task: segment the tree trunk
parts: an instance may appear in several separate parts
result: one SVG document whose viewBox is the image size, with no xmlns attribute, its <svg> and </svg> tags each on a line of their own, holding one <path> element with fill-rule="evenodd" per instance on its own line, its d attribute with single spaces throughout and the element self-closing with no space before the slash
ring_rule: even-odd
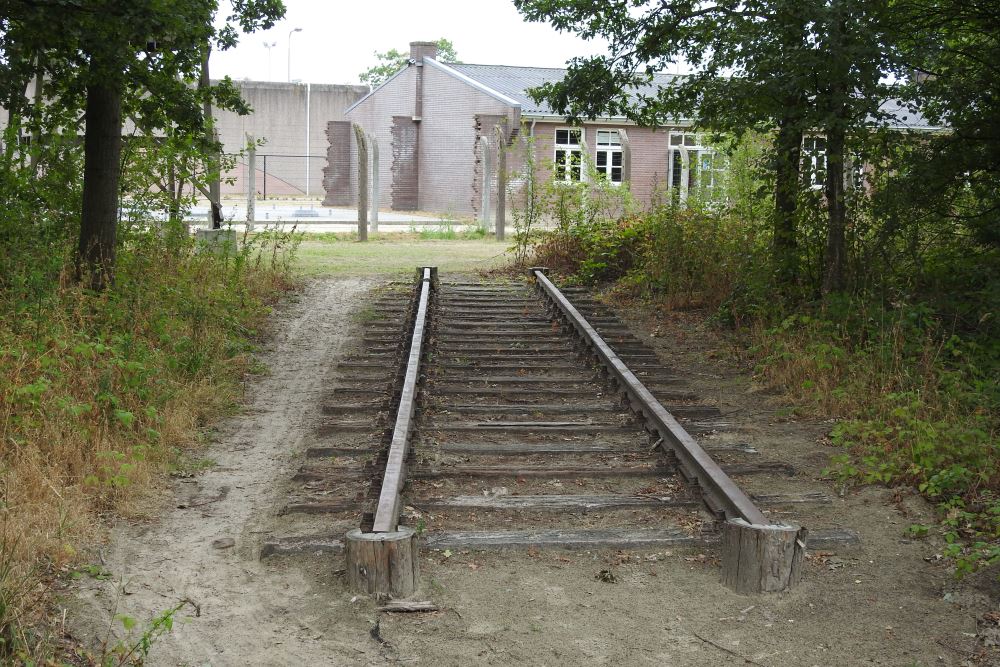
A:
<svg viewBox="0 0 1000 667">
<path fill-rule="evenodd" d="M 802 130 L 791 117 L 786 116 L 780 119 L 778 133 L 776 139 L 776 181 L 772 252 L 776 276 L 780 284 L 787 285 L 795 283 L 798 276 L 798 255 L 796 235 L 796 218 L 799 183 L 802 136 Z"/>
<path fill-rule="evenodd" d="M 88 86 L 85 116 L 85 150 L 81 224 L 76 263 L 77 279 L 88 284 L 91 289 L 101 291 L 113 282 L 115 262 L 119 191 L 122 116 L 121 107 L 121 91 L 116 84 L 107 80 L 101 81 L 94 75 L 94 83 Z"/>
<path fill-rule="evenodd" d="M 825 191 L 828 211 L 828 230 L 823 287 L 824 294 L 843 291 L 846 286 L 845 266 L 846 262 L 846 202 L 844 188 L 844 161 L 845 133 L 842 127 L 827 130 L 827 167 Z"/>
<path fill-rule="evenodd" d="M 828 218 L 827 242 L 822 292 L 827 294 L 844 291 L 846 287 L 846 208 L 844 168 L 844 158 L 848 110 L 847 106 L 852 85 L 849 58 L 846 47 L 847 29 L 845 18 L 845 3 L 840 0 L 833 0 L 828 9 L 830 18 L 827 30 L 827 55 L 831 61 L 827 104 L 829 120 L 826 124 L 826 177 L 825 190 Z"/>
<path fill-rule="evenodd" d="M 210 179 L 209 184 L 209 220 L 211 229 L 220 229 L 222 221 L 221 206 L 221 179 L 220 169 L 221 161 L 218 150 L 218 138 L 214 128 L 214 122 L 211 98 L 209 91 L 210 84 L 209 64 L 211 49 L 211 43 L 207 41 L 204 48 L 200 80 L 198 87 L 203 95 L 203 118 L 205 126 L 205 140 L 208 147 L 207 171 Z"/>
</svg>

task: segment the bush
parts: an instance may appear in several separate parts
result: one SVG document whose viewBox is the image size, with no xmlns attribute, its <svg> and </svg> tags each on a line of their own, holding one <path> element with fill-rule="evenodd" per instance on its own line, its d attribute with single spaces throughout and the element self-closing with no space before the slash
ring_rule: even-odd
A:
<svg viewBox="0 0 1000 667">
<path fill-rule="evenodd" d="M 968 234 L 961 220 L 916 215 L 890 190 L 852 191 L 849 241 L 852 290 L 843 294 L 820 295 L 825 239 L 823 202 L 820 192 L 805 189 L 800 196 L 797 245 L 799 274 L 795 284 L 779 284 L 770 266 L 771 230 L 766 216 L 769 183 L 752 175 L 762 151 L 752 146 L 736 150 L 727 197 L 710 202 L 689 201 L 683 206 L 667 197 L 647 211 L 589 217 L 557 197 L 551 210 L 559 224 L 535 246 L 533 262 L 553 268 L 576 282 L 605 285 L 674 308 L 700 307 L 718 323 L 728 325 L 746 345 L 744 354 L 755 366 L 758 378 L 813 415 L 840 419 L 830 436 L 846 453 L 834 457 L 829 472 L 843 481 L 911 486 L 940 506 L 943 532 L 960 573 L 1000 561 L 1000 313 L 1000 251 Z"/>
<path fill-rule="evenodd" d="M 272 232 L 243 237 L 238 251 L 218 254 L 198 250 L 177 219 L 163 224 L 137 199 L 122 207 L 131 214 L 120 223 L 116 283 L 102 294 L 87 291 L 71 280 L 80 196 L 78 146 L 46 145 L 36 170 L 7 146 L 0 175 L 0 370 L 0 578 L 0 662 L 15 655 L 26 661 L 39 644 L 29 636 L 45 606 L 42 582 L 74 561 L 79 548 L 95 538 L 98 515 L 108 511 L 129 515 L 137 500 L 183 458 L 185 449 L 197 440 L 199 426 L 236 402 L 262 324 L 274 299 L 291 285 L 289 264 L 299 236 Z"/>
</svg>

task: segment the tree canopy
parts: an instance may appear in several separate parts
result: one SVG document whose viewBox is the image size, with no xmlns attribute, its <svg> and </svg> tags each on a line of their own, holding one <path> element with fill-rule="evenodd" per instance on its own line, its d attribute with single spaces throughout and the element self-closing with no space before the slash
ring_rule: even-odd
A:
<svg viewBox="0 0 1000 667">
<path fill-rule="evenodd" d="M 374 88 L 378 87 L 394 74 L 406 66 L 409 58 L 409 53 L 400 51 L 394 48 L 384 52 L 373 52 L 378 63 L 359 74 L 359 82 L 367 84 Z M 441 38 L 436 41 L 438 49 L 438 61 L 447 62 L 455 63 L 460 62 L 452 42 L 445 38 Z"/>
<path fill-rule="evenodd" d="M 213 101 L 218 107 L 246 114 L 249 110 L 228 78 L 213 86 L 195 86 L 206 65 L 210 48 L 226 49 L 236 45 L 239 33 L 269 28 L 285 13 L 282 0 L 233 0 L 232 9 L 219 28 L 215 25 L 220 3 L 215 0 L 182 0 L 166 3 L 155 0 L 137 0 L 125 3 L 112 0 L 6 0 L 0 26 L 0 103 L 8 110 L 13 128 L 27 128 L 40 136 L 76 135 L 83 131 L 85 157 L 78 272 L 99 290 L 113 277 L 118 212 L 122 125 L 129 118 L 145 133 L 162 132 L 189 135 L 205 151 L 204 128 L 212 120 L 204 114 L 204 102 Z M 28 97 L 28 86 L 33 79 L 39 83 L 35 95 Z"/>
<path fill-rule="evenodd" d="M 724 0 L 708 3 L 686 0 L 635 2 L 628 0 L 515 0 L 515 5 L 530 20 L 551 22 L 558 30 L 574 32 L 585 38 L 603 37 L 609 43 L 608 54 L 571 60 L 564 81 L 544 84 L 534 94 L 571 118 L 622 115 L 642 125 L 662 125 L 680 118 L 692 118 L 696 127 L 739 136 L 749 131 L 778 131 L 774 154 L 775 198 L 775 269 L 787 281 L 795 281 L 795 203 L 799 186 L 799 153 L 804 133 L 813 132 L 826 136 L 826 194 L 829 225 L 825 290 L 843 290 L 845 209 L 843 186 L 847 141 L 887 119 L 880 106 L 892 92 L 887 78 L 901 67 L 895 48 L 898 22 L 893 22 L 890 1 L 834 0 L 828 2 L 792 0 Z M 694 71 L 671 84 L 645 93 L 655 73 L 679 61 L 686 62 Z"/>
</svg>

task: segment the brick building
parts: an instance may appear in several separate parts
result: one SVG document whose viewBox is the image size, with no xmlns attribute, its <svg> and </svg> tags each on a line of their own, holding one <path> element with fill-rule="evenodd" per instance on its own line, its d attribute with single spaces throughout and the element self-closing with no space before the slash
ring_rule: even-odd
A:
<svg viewBox="0 0 1000 667">
<path fill-rule="evenodd" d="M 324 182 L 326 204 L 345 206 L 356 202 L 356 146 L 351 124 L 356 122 L 378 143 L 379 156 L 380 207 L 398 210 L 422 210 L 470 215 L 480 213 L 484 158 L 496 162 L 495 126 L 501 126 L 509 149 L 508 171 L 517 170 L 519 152 L 533 146 L 538 179 L 586 180 L 583 155 L 614 184 L 628 181 L 637 200 L 647 203 L 656 189 L 673 186 L 686 191 L 688 186 L 711 187 L 714 161 L 711 151 L 698 145 L 698 136 L 686 131 L 684 122 L 674 127 L 641 128 L 623 118 L 603 118 L 572 128 L 546 105 L 535 103 L 526 90 L 564 77 L 565 69 L 440 63 L 434 43 L 413 42 L 409 65 L 346 110 L 343 121 L 328 122 L 326 130 L 329 143 Z M 672 75 L 658 74 L 652 86 L 669 85 Z M 624 141 L 631 146 L 631 160 L 624 159 Z M 482 136 L 491 142 L 485 155 Z"/>
<path fill-rule="evenodd" d="M 346 206 L 356 202 L 357 175 L 355 138 L 350 124 L 359 124 L 379 146 L 379 208 L 479 215 L 482 199 L 484 164 L 496 165 L 495 127 L 501 127 L 508 150 L 508 172 L 516 172 L 525 150 L 533 150 L 536 182 L 585 180 L 595 173 L 615 184 L 627 182 L 636 201 L 647 205 L 658 192 L 673 192 L 683 201 L 692 194 L 711 199 L 726 168 L 726 160 L 684 118 L 657 128 L 640 127 L 622 117 L 603 117 L 574 128 L 544 103 L 536 103 L 526 92 L 545 83 L 563 80 L 566 69 L 448 63 L 438 63 L 435 43 L 412 42 L 409 65 L 346 109 L 342 120 L 327 123 L 326 132 L 329 143 L 324 174 L 325 204 Z M 822 188 L 826 172 L 825 139 L 819 134 L 803 139 L 803 175 L 814 188 Z M 897 100 L 886 100 L 881 107 L 893 129 L 904 131 L 935 131 L 920 114 L 906 109 Z M 675 75 L 656 74 L 651 85 L 635 94 L 654 95 L 659 88 L 672 85 Z M 856 164 L 852 181 L 861 182 L 862 165 Z M 492 201 L 496 202 L 496 179 L 489 183 Z"/>
</svg>

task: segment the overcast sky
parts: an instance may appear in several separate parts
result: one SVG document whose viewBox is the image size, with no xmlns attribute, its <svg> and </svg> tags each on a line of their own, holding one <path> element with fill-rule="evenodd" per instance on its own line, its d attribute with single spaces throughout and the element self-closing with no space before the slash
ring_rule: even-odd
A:
<svg viewBox="0 0 1000 667">
<path fill-rule="evenodd" d="M 313 83 L 349 84 L 358 82 L 358 74 L 375 63 L 373 52 L 394 48 L 406 51 L 410 41 L 434 41 L 443 37 L 453 41 L 460 60 L 467 63 L 562 67 L 571 57 L 601 53 L 605 43 L 586 42 L 568 34 L 558 34 L 549 24 L 525 23 L 510 0 L 284 0 L 287 8 L 286 18 L 269 31 L 244 36 L 238 46 L 226 52 L 213 53 L 210 67 L 213 78 L 228 75 L 235 79 L 285 81 L 288 74 L 289 31 L 297 27 L 303 30 L 291 36 L 291 78 Z M 265 44 L 277 44 L 268 50 Z"/>
</svg>

